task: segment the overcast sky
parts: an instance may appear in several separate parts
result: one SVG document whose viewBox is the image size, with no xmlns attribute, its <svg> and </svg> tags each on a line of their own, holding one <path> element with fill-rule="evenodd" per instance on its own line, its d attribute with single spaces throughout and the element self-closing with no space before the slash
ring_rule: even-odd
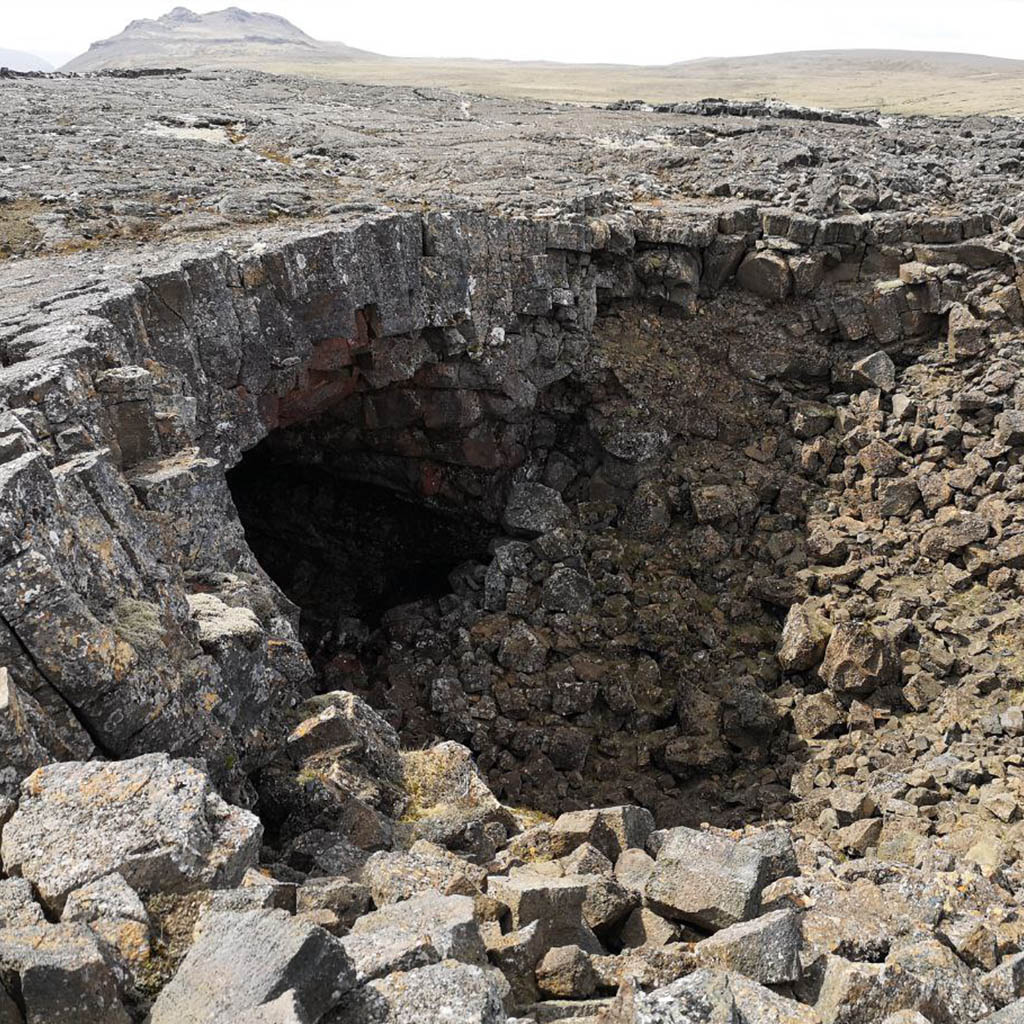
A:
<svg viewBox="0 0 1024 1024">
<path fill-rule="evenodd" d="M 617 0 L 393 0 L 366 4 L 311 0 L 254 0 L 253 8 L 281 14 L 315 37 L 394 55 L 452 56 L 657 64 L 696 58 L 824 48 L 889 48 L 962 51 L 1024 59 L 1024 0 L 866 0 L 842 4 L 821 0 L 730 0 L 726 4 L 695 0 L 648 0 L 630 4 Z M 85 50 L 90 42 L 118 33 L 132 18 L 157 17 L 175 5 L 171 0 L 0 0 L 0 47 L 28 51 L 58 62 Z M 230 4 L 185 4 L 202 13 Z"/>
</svg>

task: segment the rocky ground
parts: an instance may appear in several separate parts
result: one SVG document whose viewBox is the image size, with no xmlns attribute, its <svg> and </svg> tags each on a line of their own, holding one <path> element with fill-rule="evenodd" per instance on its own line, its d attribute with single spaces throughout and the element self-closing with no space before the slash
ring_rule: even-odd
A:
<svg viewBox="0 0 1024 1024">
<path fill-rule="evenodd" d="M 228 73 L 9 79 L 0 84 L 0 713 L 0 1022 L 591 1022 L 605 1024 L 1006 1024 L 1024 1019 L 1024 662 L 1024 438 L 1020 124 L 992 119 L 887 121 L 769 106 L 596 110 Z"/>
</svg>

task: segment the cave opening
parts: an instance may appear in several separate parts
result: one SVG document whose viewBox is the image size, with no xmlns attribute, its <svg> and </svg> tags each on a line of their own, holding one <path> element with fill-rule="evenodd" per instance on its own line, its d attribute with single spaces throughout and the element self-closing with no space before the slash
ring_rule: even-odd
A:
<svg viewBox="0 0 1024 1024">
<path fill-rule="evenodd" d="M 369 664 L 375 631 L 388 611 L 420 601 L 436 601 L 451 591 L 450 574 L 460 567 L 486 562 L 497 527 L 472 509 L 420 498 L 375 480 L 363 479 L 332 463 L 330 453 L 318 449 L 320 438 L 300 436 L 301 427 L 276 431 L 245 453 L 240 463 L 228 473 L 228 481 L 250 548 L 263 568 L 300 611 L 300 636 L 319 674 L 343 652 L 360 655 Z"/>
</svg>

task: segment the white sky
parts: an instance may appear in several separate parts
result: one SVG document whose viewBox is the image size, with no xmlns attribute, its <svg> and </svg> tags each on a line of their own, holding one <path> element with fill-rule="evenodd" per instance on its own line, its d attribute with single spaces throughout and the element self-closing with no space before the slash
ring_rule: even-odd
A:
<svg viewBox="0 0 1024 1024">
<path fill-rule="evenodd" d="M 854 4 L 823 0 L 646 0 L 630 4 L 609 0 L 388 0 L 375 3 L 341 3 L 331 0 L 238 0 L 236 5 L 280 13 L 312 36 L 398 56 L 447 56 L 657 64 L 708 56 L 728 56 L 803 49 L 880 48 L 962 51 L 1024 59 L 1024 0 L 860 0 Z M 0 0 L 0 47 L 28 51 L 58 62 L 85 50 L 90 42 L 118 33 L 132 18 L 160 16 L 176 4 L 171 0 Z M 198 13 L 226 7 L 231 0 L 185 3 Z"/>
</svg>

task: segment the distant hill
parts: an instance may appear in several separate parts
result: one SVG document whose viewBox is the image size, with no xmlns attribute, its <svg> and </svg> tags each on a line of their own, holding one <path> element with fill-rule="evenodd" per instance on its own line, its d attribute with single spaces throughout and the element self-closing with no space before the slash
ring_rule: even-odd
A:
<svg viewBox="0 0 1024 1024">
<path fill-rule="evenodd" d="M 975 74 L 1019 72 L 1024 70 L 1024 60 L 955 52 L 872 49 L 843 49 L 839 50 L 816 50 L 784 52 L 734 57 L 709 57 L 670 64 L 667 69 L 683 71 L 699 68 L 703 72 L 718 70 L 726 72 L 752 72 L 787 71 L 791 74 L 812 68 L 818 72 L 830 69 L 837 75 L 855 71 L 876 70 L 883 73 L 902 72 L 938 72 L 946 74 L 956 72 Z"/>
<path fill-rule="evenodd" d="M 62 67 L 62 71 L 82 71 L 167 65 L 210 66 L 226 65 L 258 67 L 266 60 L 293 62 L 343 60 L 356 57 L 367 58 L 375 55 L 342 44 L 317 41 L 281 16 L 267 13 L 253 13 L 234 7 L 206 14 L 197 14 L 184 7 L 178 7 L 157 19 L 134 20 L 118 35 L 92 44 L 87 52 L 73 59 Z"/>
<path fill-rule="evenodd" d="M 15 71 L 54 71 L 53 65 L 44 59 L 32 54 L 19 51 L 0 48 L 0 67 L 5 67 Z"/>
</svg>

